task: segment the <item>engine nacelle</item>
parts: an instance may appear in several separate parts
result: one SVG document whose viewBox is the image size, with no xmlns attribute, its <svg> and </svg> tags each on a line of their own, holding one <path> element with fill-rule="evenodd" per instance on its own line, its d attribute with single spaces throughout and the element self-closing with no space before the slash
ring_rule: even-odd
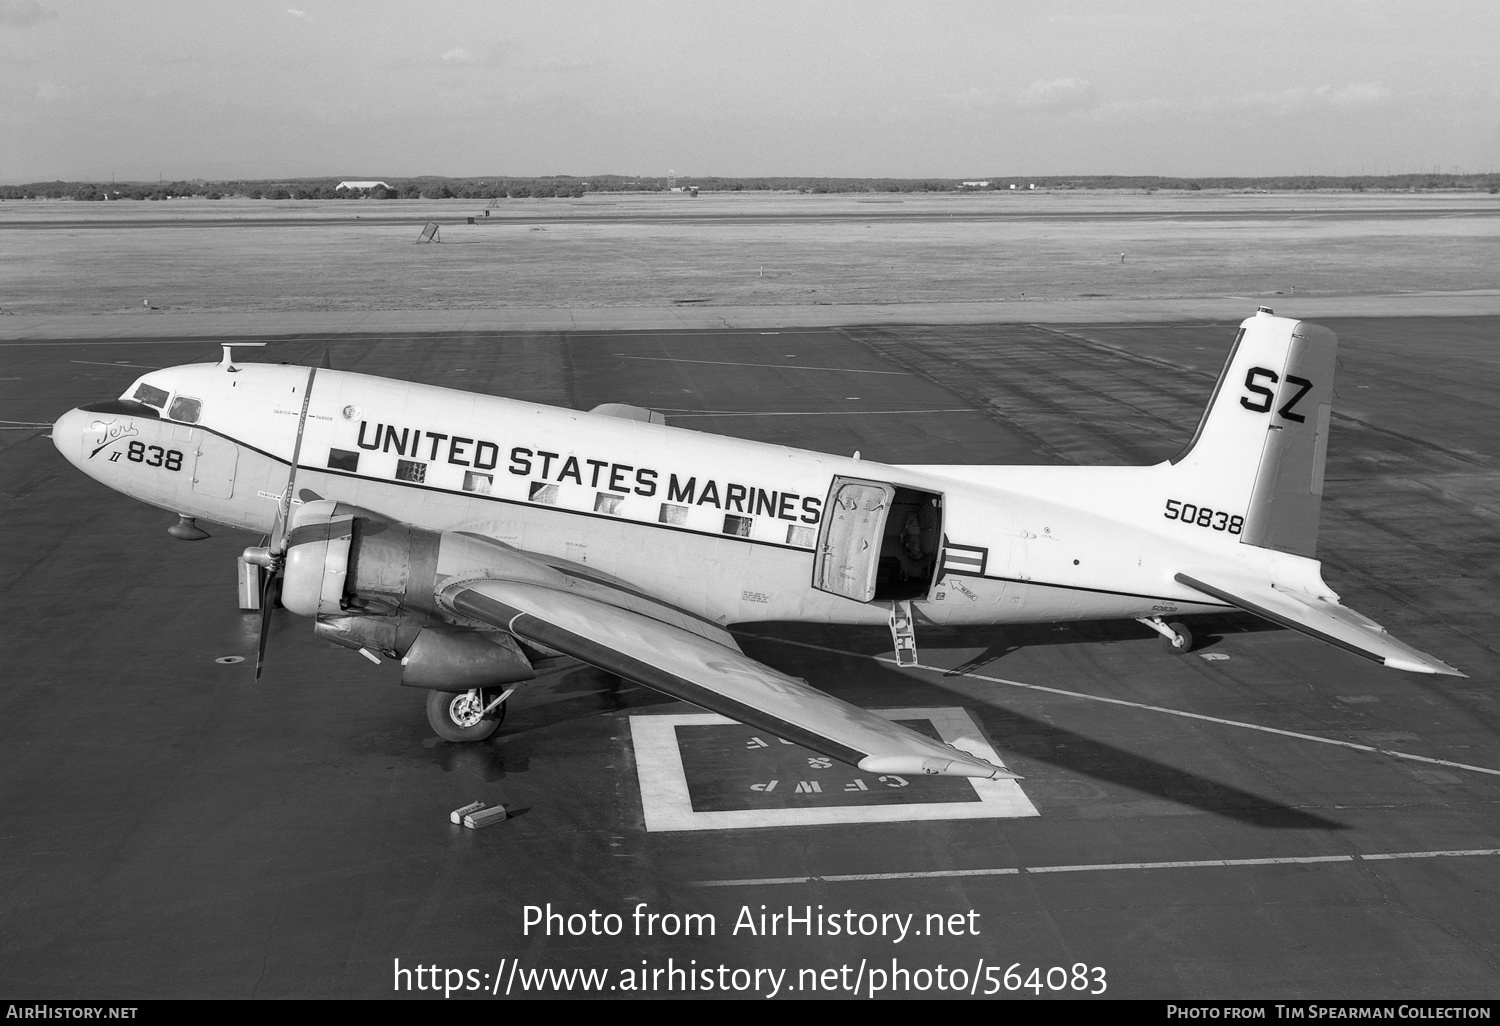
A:
<svg viewBox="0 0 1500 1026">
<path fill-rule="evenodd" d="M 424 618 L 398 614 L 387 616 L 318 616 L 313 631 L 320 638 L 357 651 L 363 649 L 381 653 L 391 658 L 400 658 L 411 646 L 419 632 L 427 625 Z"/>
<path fill-rule="evenodd" d="M 509 548 L 475 535 L 422 530 L 334 500 L 315 500 L 297 507 L 289 522 L 281 604 L 296 614 L 316 617 L 315 632 L 325 639 L 349 648 L 377 651 L 402 659 L 404 686 L 444 690 L 463 690 L 514 683 L 535 678 L 531 657 L 511 636 L 439 607 L 436 593 L 452 580 L 500 574 L 510 579 L 555 583 L 535 562 L 517 558 Z"/>
<path fill-rule="evenodd" d="M 529 659 L 510 635 L 496 631 L 473 631 L 443 628 L 426 628 L 419 633 L 402 660 L 404 686 L 445 690 L 463 690 L 503 685 L 534 679 L 536 673 Z"/>
<path fill-rule="evenodd" d="M 451 609 L 439 606 L 437 593 L 455 580 L 495 577 L 554 587 L 568 587 L 564 575 L 521 556 L 501 543 L 468 533 L 430 531 L 386 519 L 367 510 L 329 499 L 304 503 L 291 515 L 281 603 L 299 615 L 330 617 L 389 614 L 399 610 L 436 621 L 476 627 Z"/>
<path fill-rule="evenodd" d="M 357 507 L 329 500 L 304 503 L 290 518 L 281 604 L 298 615 L 334 617 L 405 610 L 415 614 L 438 614 L 434 598 L 438 552 L 443 535 L 386 520 Z"/>
</svg>

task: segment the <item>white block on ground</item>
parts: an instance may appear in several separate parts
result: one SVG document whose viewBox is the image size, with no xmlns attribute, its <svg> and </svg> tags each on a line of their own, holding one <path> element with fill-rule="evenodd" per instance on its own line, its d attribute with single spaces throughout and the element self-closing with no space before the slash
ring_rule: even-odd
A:
<svg viewBox="0 0 1500 1026">
<path fill-rule="evenodd" d="M 478 812 L 486 808 L 486 803 L 482 801 L 476 801 L 457 809 L 453 810 L 450 814 L 450 821 L 454 824 L 462 824 L 466 816 L 472 813 Z"/>
<path fill-rule="evenodd" d="M 507 813 L 504 807 L 496 805 L 464 816 L 463 822 L 466 827 L 473 829 L 478 829 L 501 821 L 507 818 Z"/>
</svg>

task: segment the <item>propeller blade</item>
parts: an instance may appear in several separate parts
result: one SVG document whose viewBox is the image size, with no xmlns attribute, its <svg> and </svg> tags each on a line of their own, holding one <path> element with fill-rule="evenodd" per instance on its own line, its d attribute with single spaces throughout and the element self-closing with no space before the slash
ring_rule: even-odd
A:
<svg viewBox="0 0 1500 1026">
<path fill-rule="evenodd" d="M 285 534 L 285 518 L 281 508 L 287 504 L 282 500 L 278 505 L 271 532 L 267 537 L 267 547 L 272 554 L 279 554 L 284 551 L 283 546 Z"/>
<path fill-rule="evenodd" d="M 271 624 L 271 616 L 281 592 L 284 561 L 288 547 L 288 526 L 295 489 L 296 475 L 317 367 L 312 367 L 308 373 L 286 485 L 279 502 L 268 545 L 269 568 L 262 595 L 260 625 L 254 679 L 260 680 L 267 650 Z"/>
<path fill-rule="evenodd" d="M 287 482 L 278 505 L 277 515 L 273 525 L 270 546 L 271 553 L 278 557 L 285 555 L 287 523 L 290 517 L 292 501 L 295 491 L 295 480 L 310 403 L 313 385 L 318 367 L 312 367 L 309 372 L 304 392 Z"/>
<path fill-rule="evenodd" d="M 273 611 L 279 599 L 281 588 L 281 576 L 277 573 L 268 573 L 262 590 L 260 616 L 259 636 L 254 675 L 255 681 L 260 679 L 267 649 Z"/>
</svg>

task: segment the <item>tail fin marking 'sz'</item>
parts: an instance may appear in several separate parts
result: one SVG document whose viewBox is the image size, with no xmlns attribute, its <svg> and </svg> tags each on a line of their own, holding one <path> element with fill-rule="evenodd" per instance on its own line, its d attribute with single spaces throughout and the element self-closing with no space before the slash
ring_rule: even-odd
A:
<svg viewBox="0 0 1500 1026">
<path fill-rule="evenodd" d="M 1173 475 L 1191 483 L 1192 491 L 1215 509 L 1246 511 L 1238 542 L 1307 557 L 1314 555 L 1322 493 L 1337 337 L 1333 332 L 1311 323 L 1276 317 L 1265 307 L 1244 322 L 1189 448 L 1173 460 Z"/>
</svg>

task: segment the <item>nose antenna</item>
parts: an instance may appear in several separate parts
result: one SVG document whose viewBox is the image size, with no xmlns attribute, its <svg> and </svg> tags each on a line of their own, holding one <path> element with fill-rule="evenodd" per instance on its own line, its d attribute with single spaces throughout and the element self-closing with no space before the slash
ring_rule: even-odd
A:
<svg viewBox="0 0 1500 1026">
<path fill-rule="evenodd" d="M 222 358 L 218 366 L 223 368 L 229 373 L 238 372 L 239 368 L 234 365 L 232 351 L 234 347 L 263 347 L 268 344 L 264 342 L 233 342 L 231 343 L 221 343 L 223 354 Z"/>
</svg>

